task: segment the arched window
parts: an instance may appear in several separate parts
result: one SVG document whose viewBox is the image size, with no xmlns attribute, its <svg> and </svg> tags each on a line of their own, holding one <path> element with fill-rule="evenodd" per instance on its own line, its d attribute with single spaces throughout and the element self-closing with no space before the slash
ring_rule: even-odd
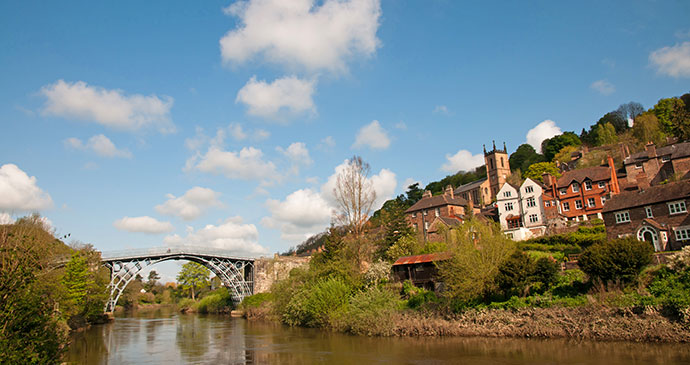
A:
<svg viewBox="0 0 690 365">
<path fill-rule="evenodd" d="M 500 159 L 501 163 L 501 166 L 503 169 L 504 165 L 504 161 L 502 156 Z"/>
<path fill-rule="evenodd" d="M 660 246 L 657 231 L 652 228 L 647 226 L 643 226 L 637 233 L 637 240 L 642 241 L 649 242 L 653 244 L 655 251 L 662 251 Z"/>
<path fill-rule="evenodd" d="M 490 159 L 489 160 L 490 169 L 493 169 L 493 161 L 494 160 Z"/>
</svg>

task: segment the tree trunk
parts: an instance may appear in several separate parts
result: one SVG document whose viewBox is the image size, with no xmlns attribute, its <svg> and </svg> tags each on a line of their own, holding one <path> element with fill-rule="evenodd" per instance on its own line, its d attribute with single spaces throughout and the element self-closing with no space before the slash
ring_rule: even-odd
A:
<svg viewBox="0 0 690 365">
<path fill-rule="evenodd" d="M 192 299 L 195 300 L 195 294 L 194 287 L 192 284 L 191 289 Z"/>
</svg>

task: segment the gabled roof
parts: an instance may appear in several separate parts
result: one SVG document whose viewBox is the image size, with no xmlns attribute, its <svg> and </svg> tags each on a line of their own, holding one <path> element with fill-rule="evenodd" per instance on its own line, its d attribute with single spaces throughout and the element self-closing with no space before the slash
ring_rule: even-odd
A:
<svg viewBox="0 0 690 365">
<path fill-rule="evenodd" d="M 458 187 L 454 190 L 454 194 L 458 195 L 464 192 L 472 190 L 479 187 L 479 186 L 487 180 L 487 178 L 481 178 L 483 179 L 476 180 L 476 181 L 465 184 Z"/>
<path fill-rule="evenodd" d="M 673 183 L 653 186 L 637 191 L 626 191 L 612 197 L 606 201 L 603 209 L 603 213 L 641 206 L 664 202 L 690 198 L 690 181 L 685 180 Z"/>
<path fill-rule="evenodd" d="M 454 227 L 458 226 L 462 224 L 462 221 L 459 219 L 461 218 L 453 217 L 437 217 L 440 221 L 447 225 L 447 226 Z"/>
<path fill-rule="evenodd" d="M 656 156 L 653 157 L 658 157 L 670 155 L 671 159 L 675 159 L 690 156 L 690 142 L 684 142 L 668 146 L 661 147 L 656 149 Z M 646 150 L 631 155 L 624 159 L 624 164 L 628 165 L 634 163 L 648 160 L 648 153 Z"/>
<path fill-rule="evenodd" d="M 451 256 L 450 252 L 442 252 L 440 253 L 435 253 L 418 255 L 401 257 L 397 259 L 393 266 L 399 265 L 403 265 L 423 263 L 430 262 L 448 260 Z"/>
<path fill-rule="evenodd" d="M 557 188 L 564 188 L 570 185 L 574 181 L 582 183 L 586 180 L 590 180 L 594 182 L 605 180 L 610 180 L 611 176 L 611 171 L 609 167 L 605 166 L 597 166 L 588 168 L 573 170 L 564 172 L 562 176 L 556 181 Z"/>
<path fill-rule="evenodd" d="M 423 198 L 416 203 L 404 212 L 408 213 L 421 210 L 426 209 L 448 205 L 465 206 L 468 204 L 466 199 L 456 195 L 452 198 L 446 194 L 445 194 L 435 196 Z"/>
</svg>

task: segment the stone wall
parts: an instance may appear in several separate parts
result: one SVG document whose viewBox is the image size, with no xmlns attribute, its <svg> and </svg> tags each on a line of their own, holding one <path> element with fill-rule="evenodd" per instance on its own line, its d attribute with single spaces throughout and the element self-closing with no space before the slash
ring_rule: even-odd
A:
<svg viewBox="0 0 690 365">
<path fill-rule="evenodd" d="M 262 293 L 270 291 L 271 285 L 275 282 L 287 278 L 291 269 L 307 265 L 311 258 L 312 257 L 279 256 L 277 255 L 272 258 L 260 258 L 255 261 L 254 286 L 254 293 Z"/>
</svg>

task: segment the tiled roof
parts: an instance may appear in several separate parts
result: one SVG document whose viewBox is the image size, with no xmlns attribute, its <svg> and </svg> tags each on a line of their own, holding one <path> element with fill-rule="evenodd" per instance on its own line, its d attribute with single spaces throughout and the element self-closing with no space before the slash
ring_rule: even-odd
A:
<svg viewBox="0 0 690 365">
<path fill-rule="evenodd" d="M 486 178 L 482 178 L 482 179 L 462 185 L 458 187 L 454 190 L 454 194 L 458 195 L 464 192 L 472 190 L 478 187 L 488 179 Z"/>
<path fill-rule="evenodd" d="M 686 198 L 690 198 L 690 181 L 685 180 L 683 181 L 650 187 L 636 191 L 626 191 L 614 196 L 607 200 L 603 208 L 603 212 L 608 212 L 640 206 Z"/>
<path fill-rule="evenodd" d="M 455 217 L 436 217 L 444 223 L 449 226 L 454 227 L 459 225 L 463 223 L 462 222 L 459 218 Z"/>
<path fill-rule="evenodd" d="M 405 211 L 406 213 L 443 206 L 447 205 L 466 206 L 468 202 L 463 198 L 456 195 L 452 198 L 445 194 L 435 196 L 423 198 L 416 203 Z"/>
<path fill-rule="evenodd" d="M 448 252 L 443 252 L 439 253 L 435 253 L 418 255 L 401 257 L 397 259 L 393 266 L 400 265 L 405 265 L 422 263 L 438 261 L 446 260 L 450 258 L 451 254 Z"/>
<path fill-rule="evenodd" d="M 690 142 L 685 142 L 667 146 L 661 147 L 656 149 L 656 157 L 671 155 L 671 159 L 675 159 L 690 156 Z M 635 163 L 640 161 L 644 161 L 648 159 L 647 152 L 646 150 L 631 155 L 624 160 L 624 164 L 630 164 Z"/>
<path fill-rule="evenodd" d="M 599 181 L 606 180 L 610 180 L 611 176 L 611 171 L 609 167 L 601 166 L 597 166 L 588 168 L 573 170 L 565 172 L 563 174 L 557 181 L 557 187 L 562 188 L 566 187 L 574 181 L 581 183 L 588 179 L 594 182 Z"/>
</svg>

